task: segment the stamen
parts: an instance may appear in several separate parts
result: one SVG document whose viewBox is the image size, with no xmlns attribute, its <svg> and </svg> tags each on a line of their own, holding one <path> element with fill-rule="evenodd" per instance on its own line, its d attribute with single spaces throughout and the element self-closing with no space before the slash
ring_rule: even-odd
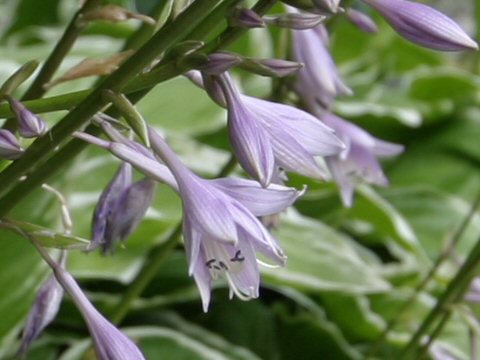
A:
<svg viewBox="0 0 480 360">
<path fill-rule="evenodd" d="M 225 276 L 229 284 L 230 290 L 233 291 L 238 298 L 243 301 L 248 301 L 256 297 L 253 292 L 254 290 L 255 289 L 251 288 L 252 291 L 251 294 L 246 294 L 242 293 L 238 287 L 236 285 L 228 272 L 225 272 Z"/>
<path fill-rule="evenodd" d="M 256 259 L 257 263 L 262 266 L 268 268 L 272 269 L 276 269 L 281 268 L 281 266 L 276 264 L 269 264 L 258 259 Z"/>
<path fill-rule="evenodd" d="M 243 262 L 245 259 L 245 257 L 241 255 L 241 250 L 237 250 L 233 258 L 230 259 L 231 262 Z"/>
<path fill-rule="evenodd" d="M 208 260 L 205 264 L 207 268 L 211 269 L 212 268 L 212 264 L 216 262 L 216 259 L 213 258 L 213 259 Z"/>
</svg>

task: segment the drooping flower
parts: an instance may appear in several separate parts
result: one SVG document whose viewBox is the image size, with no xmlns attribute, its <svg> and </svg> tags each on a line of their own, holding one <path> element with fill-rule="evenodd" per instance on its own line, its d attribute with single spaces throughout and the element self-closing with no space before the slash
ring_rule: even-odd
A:
<svg viewBox="0 0 480 360">
<path fill-rule="evenodd" d="M 16 117 L 18 121 L 18 130 L 21 137 L 28 138 L 32 138 L 41 136 L 45 134 L 48 129 L 44 120 L 29 110 L 20 102 L 16 100 L 9 96 L 7 96 L 10 106 Z"/>
<path fill-rule="evenodd" d="M 40 334 L 47 325 L 51 323 L 57 314 L 63 297 L 63 290 L 62 288 L 54 276 L 50 276 L 40 289 L 29 313 L 27 319 L 23 333 L 21 345 L 18 354 L 25 357 L 29 348 L 32 343 Z"/>
<path fill-rule="evenodd" d="M 297 80 L 295 84 L 295 90 L 309 106 L 314 103 L 319 102 L 328 109 L 335 97 L 342 95 L 350 95 L 352 92 L 345 83 L 341 79 L 336 66 L 328 49 L 328 34 L 323 24 L 312 29 L 293 31 L 293 39 L 292 46 L 294 60 L 304 64 L 304 68 L 300 69 L 297 74 Z"/>
<path fill-rule="evenodd" d="M 293 204 L 297 198 L 303 194 L 304 190 L 298 192 L 296 189 L 274 184 L 264 188 L 257 182 L 252 180 L 231 178 L 223 178 L 211 180 L 202 179 L 187 169 L 154 130 L 150 129 L 150 141 L 154 149 L 169 167 L 158 161 L 139 144 L 125 143 L 117 135 L 113 137 L 123 142 L 107 142 L 82 133 L 76 133 L 77 137 L 106 149 L 124 161 L 128 162 L 138 170 L 154 180 L 164 182 L 178 192 L 182 198 L 184 211 L 184 239 L 189 261 L 189 273 L 193 275 L 201 294 L 204 310 L 208 309 L 212 280 L 221 275 L 227 279 L 232 292 L 244 300 L 258 296 L 259 276 L 255 252 L 261 252 L 278 264 L 282 265 L 286 259 L 277 243 L 256 217 L 277 214 Z"/>
<path fill-rule="evenodd" d="M 124 334 L 111 323 L 92 305 L 70 273 L 60 266 L 55 266 L 52 268 L 56 278 L 67 294 L 68 293 L 85 320 L 93 341 L 98 360 L 145 360 L 144 356 L 135 344 Z"/>
<path fill-rule="evenodd" d="M 324 125 L 311 115 L 294 107 L 255 98 L 240 94 L 229 76 L 225 74 L 217 79 L 223 91 L 223 97 L 226 101 L 228 112 L 228 126 L 229 136 L 238 161 L 247 172 L 265 187 L 274 179 L 278 179 L 278 172 L 280 168 L 314 178 L 321 179 L 325 178 L 326 174 L 316 160 L 315 156 L 326 156 L 336 154 L 343 150 L 343 145 L 335 135 L 331 129 Z"/>
<path fill-rule="evenodd" d="M 334 179 L 340 188 L 341 197 L 345 206 L 352 207 L 354 189 L 356 181 L 359 180 L 376 185 L 384 186 L 388 185 L 388 181 L 383 172 L 377 157 L 388 157 L 400 154 L 403 150 L 403 146 L 377 139 L 356 125 L 329 113 L 322 115 L 321 120 L 334 129 L 340 138 L 346 144 L 346 149 L 338 155 L 326 157 L 326 161 Z"/>
<path fill-rule="evenodd" d="M 378 32 L 378 28 L 374 21 L 370 17 L 364 13 L 352 8 L 348 8 L 345 13 L 347 17 L 352 23 L 365 32 L 370 33 L 374 33 Z"/>
<path fill-rule="evenodd" d="M 102 193 L 94 212 L 92 230 L 92 241 L 88 250 L 92 250 L 100 246 L 104 254 L 112 252 L 116 243 L 125 239 L 133 232 L 140 222 L 151 203 L 155 187 L 155 183 L 149 179 L 144 179 L 132 184 L 132 172 L 130 164 L 123 163 L 111 181 Z"/>
<path fill-rule="evenodd" d="M 178 184 L 178 190 L 182 200 L 184 216 L 183 230 L 190 274 L 194 277 L 201 295 L 204 311 L 207 311 L 210 300 L 211 282 L 220 275 L 224 276 L 228 282 L 231 292 L 243 300 L 258 297 L 259 273 L 255 252 L 259 251 L 279 265 L 284 265 L 286 258 L 276 240 L 262 225 L 255 215 L 277 212 L 280 207 L 291 204 L 300 193 L 296 192 L 287 205 L 284 201 L 268 203 L 273 199 L 270 194 L 262 198 L 262 194 L 267 194 L 266 190 L 251 186 L 249 182 L 237 181 L 235 190 L 232 190 L 235 180 L 204 180 L 193 173 L 182 163 L 159 135 L 150 128 L 150 141 L 154 150 L 170 169 Z M 247 191 L 240 190 L 243 185 Z"/>
<path fill-rule="evenodd" d="M 432 8 L 427 5 L 406 0 L 362 0 L 366 3 L 376 9 L 399 34 L 409 40 L 415 43 L 428 48 L 444 51 L 459 51 L 472 49 L 477 50 L 478 46 L 476 42 L 470 38 L 456 22 L 437 10 Z"/>
<path fill-rule="evenodd" d="M 23 150 L 20 145 L 14 134 L 9 131 L 4 129 L 0 129 L 0 158 L 11 160 L 14 160 L 18 158 L 23 154 Z"/>
</svg>

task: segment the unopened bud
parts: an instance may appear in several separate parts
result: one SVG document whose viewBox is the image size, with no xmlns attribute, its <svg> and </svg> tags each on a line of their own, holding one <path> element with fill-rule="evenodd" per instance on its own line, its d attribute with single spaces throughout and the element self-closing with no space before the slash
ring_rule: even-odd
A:
<svg viewBox="0 0 480 360">
<path fill-rule="evenodd" d="M 214 76 L 210 76 L 202 73 L 202 80 L 203 86 L 205 90 L 211 99 L 217 103 L 220 107 L 227 108 L 227 102 L 222 88 Z"/>
<path fill-rule="evenodd" d="M 62 288 L 53 275 L 48 278 L 41 288 L 29 313 L 23 333 L 19 354 L 25 357 L 31 344 L 40 334 L 45 327 L 50 324 L 57 314 L 63 297 L 63 290 Z"/>
<path fill-rule="evenodd" d="M 104 246 L 105 242 L 105 235 L 109 220 L 115 210 L 120 194 L 131 185 L 132 179 L 132 170 L 130 165 L 123 162 L 117 172 L 102 193 L 95 209 L 92 221 L 92 241 L 88 248 L 89 251 L 93 250 L 99 246 Z"/>
<path fill-rule="evenodd" d="M 134 183 L 122 192 L 116 205 L 116 210 L 112 214 L 105 235 L 106 242 L 103 251 L 106 252 L 111 251 L 115 242 L 124 240 L 134 231 L 141 221 L 150 205 L 153 199 L 156 183 L 150 179 L 146 178 Z"/>
<path fill-rule="evenodd" d="M 204 73 L 210 75 L 217 75 L 222 73 L 228 70 L 232 67 L 241 63 L 243 59 L 238 55 L 226 52 L 217 52 L 219 53 L 214 53 L 207 56 L 207 62 L 197 68 Z"/>
<path fill-rule="evenodd" d="M 265 24 L 261 16 L 254 11 L 250 9 L 242 8 L 241 9 L 237 8 L 232 13 L 228 20 L 230 26 L 234 27 L 253 28 L 261 28 L 265 26 Z"/>
<path fill-rule="evenodd" d="M 360 29 L 368 33 L 374 33 L 378 32 L 378 28 L 374 21 L 368 16 L 365 14 L 357 10 L 350 8 L 348 9 L 347 9 L 345 14 L 350 21 Z"/>
<path fill-rule="evenodd" d="M 45 121 L 33 113 L 29 110 L 20 102 L 16 100 L 9 96 L 6 96 L 11 108 L 15 115 L 18 121 L 18 130 L 21 137 L 28 138 L 32 138 L 41 136 L 45 134 L 47 130 L 47 127 Z"/>
<path fill-rule="evenodd" d="M 419 45 L 436 50 L 447 51 L 459 51 L 471 49 L 477 50 L 478 46 L 476 42 L 469 37 L 457 23 L 442 13 L 426 5 L 405 0 L 362 0 L 367 4 L 375 8 L 398 33 L 405 38 Z"/>
<path fill-rule="evenodd" d="M 244 69 L 251 72 L 264 76 L 275 77 L 283 77 L 291 75 L 296 72 L 304 66 L 302 63 L 295 62 L 279 59 L 252 59 L 248 58 L 243 60 L 239 66 Z"/>
<path fill-rule="evenodd" d="M 93 218 L 92 233 L 92 242 L 88 250 L 92 250 L 99 246 L 104 254 L 113 252 L 116 243 L 126 239 L 137 227 L 151 203 L 153 197 L 155 186 L 155 182 L 148 179 L 141 180 L 132 184 L 132 169 L 130 164 L 123 163 L 112 180 L 107 186 L 103 192 L 96 207 Z"/>
<path fill-rule="evenodd" d="M 327 16 L 317 14 L 305 13 L 289 13 L 287 14 L 283 14 L 279 16 L 265 16 L 264 21 L 268 24 L 274 25 L 279 27 L 292 29 L 299 30 L 314 28 L 325 20 Z"/>
<path fill-rule="evenodd" d="M 4 129 L 0 129 L 0 158 L 11 160 L 14 160 L 18 158 L 22 155 L 23 151 L 18 142 L 14 134 L 9 131 Z"/>
</svg>

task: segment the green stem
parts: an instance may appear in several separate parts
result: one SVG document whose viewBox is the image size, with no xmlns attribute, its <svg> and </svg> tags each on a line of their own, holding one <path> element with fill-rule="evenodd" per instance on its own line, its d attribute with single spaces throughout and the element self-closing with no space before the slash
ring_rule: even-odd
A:
<svg viewBox="0 0 480 360">
<path fill-rule="evenodd" d="M 435 306 L 430 312 L 417 330 L 411 338 L 409 342 L 400 355 L 398 359 L 410 360 L 421 342 L 422 338 L 436 321 L 438 317 L 442 315 L 444 311 L 448 311 L 448 307 L 455 302 L 456 298 L 462 295 L 465 290 L 467 289 L 476 270 L 480 261 L 480 237 L 466 259 L 466 260 L 457 272 L 454 278 L 450 281 L 448 286 L 437 302 Z"/>
<path fill-rule="evenodd" d="M 37 76 L 23 96 L 21 101 L 34 99 L 42 97 L 46 91 L 44 85 L 50 81 L 62 62 L 64 58 L 70 50 L 85 26 L 80 24 L 78 20 L 83 13 L 97 6 L 100 2 L 100 0 L 87 0 L 83 5 L 76 13 L 65 30 L 62 36 L 49 56 L 41 68 Z M 3 128 L 12 130 L 16 128 L 16 120 L 9 117 L 3 126 Z"/>
<path fill-rule="evenodd" d="M 94 8 L 100 4 L 100 0 L 87 0 L 77 12 L 70 22 L 62 36 L 49 56 L 31 85 L 22 98 L 22 100 L 29 100 L 42 97 L 46 91 L 44 85 L 50 81 L 61 64 L 64 58 L 70 50 L 85 26 L 78 21 L 79 17 L 84 13 Z"/>
<path fill-rule="evenodd" d="M 414 359 L 421 360 L 425 356 L 428 350 L 433 342 L 438 336 L 452 315 L 452 309 L 448 309 L 442 316 L 434 330 L 431 333 L 426 342 L 419 350 L 417 355 Z"/>
<path fill-rule="evenodd" d="M 55 125 L 47 135 L 36 140 L 27 150 L 20 159 L 14 162 L 0 174 L 0 186 L 3 195 L 23 175 L 36 164 L 40 163 L 58 146 L 106 105 L 101 95 L 104 90 L 109 89 L 120 93 L 130 79 L 146 67 L 173 44 L 180 40 L 206 16 L 216 4 L 222 0 L 197 0 L 178 16 L 176 20 L 158 31 L 155 35 L 118 69 L 108 77 L 80 104 Z M 5 210 L 0 207 L 0 216 L 5 215 Z"/>
<path fill-rule="evenodd" d="M 366 359 L 373 357 L 379 349 L 381 345 L 387 337 L 390 332 L 397 324 L 402 314 L 413 305 L 418 296 L 425 288 L 434 277 L 440 267 L 448 258 L 457 245 L 476 212 L 480 204 L 480 190 L 471 206 L 468 213 L 452 237 L 447 246 L 436 260 L 433 266 L 425 277 L 415 289 L 413 294 L 406 300 L 397 312 L 394 318 L 389 323 L 377 340 L 371 351 L 366 355 Z"/>
<path fill-rule="evenodd" d="M 133 302 L 137 297 L 141 295 L 144 290 L 155 276 L 177 244 L 182 231 L 182 225 L 180 222 L 170 234 L 166 240 L 152 248 L 147 259 L 142 268 L 125 292 L 121 300 L 113 310 L 110 318 L 112 322 L 117 324 L 121 322 L 128 313 Z"/>
<path fill-rule="evenodd" d="M 57 153 L 45 164 L 36 168 L 26 180 L 17 184 L 4 196 L 0 200 L 0 217 L 9 212 L 18 202 L 39 185 L 46 181 L 48 177 L 55 173 L 73 157 L 85 148 L 86 144 L 81 141 L 74 139 Z M 136 91 L 139 89 L 146 89 L 138 92 L 139 99 L 148 92 L 147 89 L 157 83 L 179 75 L 180 71 L 176 68 L 172 60 L 166 64 L 160 66 L 148 73 L 137 76 L 138 77 L 124 88 L 125 92 Z M 226 46 L 236 39 L 247 30 L 242 28 L 227 28 L 223 34 L 222 41 L 215 40 L 207 47 L 213 51 Z M 64 99 L 56 98 L 58 99 L 50 98 L 53 105 L 60 105 L 62 100 L 72 103 L 78 99 L 88 97 L 90 90 L 63 95 Z M 260 14 L 265 13 L 277 1 L 267 0 L 260 0 L 253 8 Z M 40 100 L 35 105 L 41 105 L 47 108 L 47 104 L 42 105 Z M 197 35 L 202 33 L 195 28 L 192 32 L 196 32 Z M 90 132 L 94 130 L 94 127 L 89 127 Z M 0 104 L 0 115 L 3 107 Z M 203 37 L 209 34 L 204 32 Z M 0 182 L 2 181 L 2 177 L 0 173 Z"/>
</svg>

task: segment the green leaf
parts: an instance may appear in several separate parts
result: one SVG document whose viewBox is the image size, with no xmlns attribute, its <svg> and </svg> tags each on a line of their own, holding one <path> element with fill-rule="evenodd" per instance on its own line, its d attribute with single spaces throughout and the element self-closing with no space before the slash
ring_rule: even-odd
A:
<svg viewBox="0 0 480 360">
<path fill-rule="evenodd" d="M 284 251 L 288 256 L 287 265 L 283 268 L 273 269 L 263 268 L 264 279 L 275 284 L 283 284 L 308 291 L 342 291 L 348 293 L 355 294 L 383 291 L 387 291 L 390 286 L 382 277 L 375 263 L 365 261 L 362 254 L 358 251 L 352 240 L 321 223 L 289 212 L 282 222 L 278 231 L 277 236 Z"/>
<path fill-rule="evenodd" d="M 307 313 L 292 315 L 282 308 L 277 308 L 277 312 L 280 318 L 277 330 L 277 335 L 279 339 L 279 345 L 283 360 L 307 360 L 320 358 L 340 360 L 353 359 L 361 359 L 360 353 L 346 342 L 341 333 L 335 324 L 323 319 L 316 318 Z"/>
<path fill-rule="evenodd" d="M 370 302 L 368 298 L 364 296 L 350 296 L 339 293 L 325 293 L 321 295 L 322 303 L 326 310 L 329 319 L 333 322 L 340 328 L 347 339 L 352 342 L 356 343 L 361 342 L 374 341 L 379 337 L 384 326 L 386 325 L 384 319 L 373 311 L 370 306 Z"/>
<path fill-rule="evenodd" d="M 41 246 L 62 249 L 84 249 L 91 241 L 72 235 L 66 234 L 56 232 L 44 227 L 30 223 L 10 219 L 8 220 L 0 220 L 0 227 L 3 226 L 13 231 L 20 231 L 32 236 Z"/>
<path fill-rule="evenodd" d="M 7 350 L 9 345 L 15 338 L 36 294 L 37 288 L 44 278 L 46 273 L 47 268 L 44 264 L 32 245 L 25 239 L 9 231 L 2 231 L 0 233 L 0 241 L 1 245 L 0 258 L 1 269 L 0 276 L 0 287 L 1 291 L 0 302 L 0 312 L 1 316 L 0 327 L 0 358 L 2 358 L 3 352 Z"/>
<path fill-rule="evenodd" d="M 164 359 L 187 360 L 229 360 L 233 358 L 226 354 L 210 347 L 180 332 L 166 328 L 158 327 L 137 327 L 133 328 L 122 329 L 125 334 L 136 341 L 147 359 Z M 90 340 L 85 340 L 75 344 L 58 359 L 60 360 L 81 360 L 91 345 Z"/>
</svg>

